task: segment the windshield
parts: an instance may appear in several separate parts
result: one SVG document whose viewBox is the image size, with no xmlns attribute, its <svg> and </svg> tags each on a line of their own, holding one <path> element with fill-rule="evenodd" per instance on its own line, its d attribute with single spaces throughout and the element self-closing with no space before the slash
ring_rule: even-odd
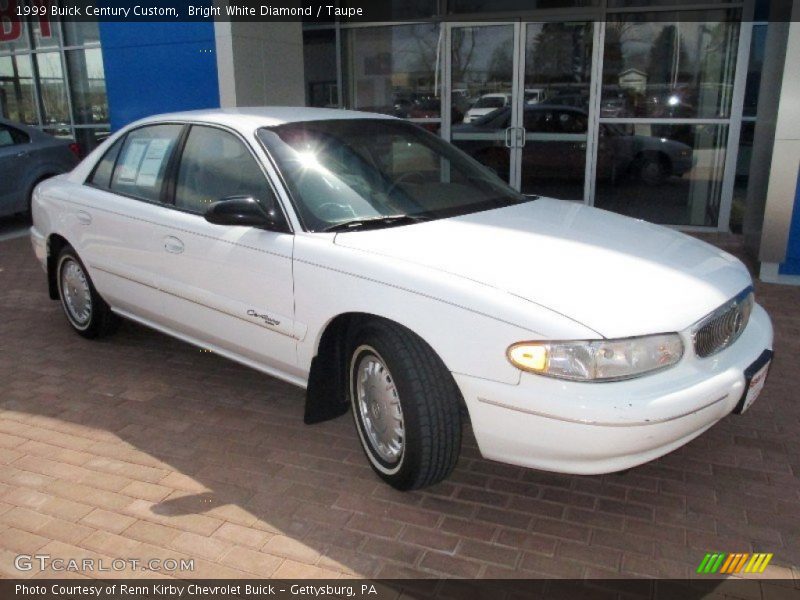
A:
<svg viewBox="0 0 800 600">
<path fill-rule="evenodd" d="M 342 119 L 301 122 L 260 129 L 257 134 L 276 162 L 291 194 L 294 205 L 303 224 L 310 231 L 329 230 L 345 223 L 368 221 L 372 228 L 452 216 L 496 208 L 530 200 L 512 189 L 487 168 L 438 137 L 413 124 L 398 120 L 370 119 Z"/>
<path fill-rule="evenodd" d="M 476 108 L 498 108 L 504 106 L 504 98 L 497 96 L 484 96 L 477 101 L 474 106 Z"/>
</svg>

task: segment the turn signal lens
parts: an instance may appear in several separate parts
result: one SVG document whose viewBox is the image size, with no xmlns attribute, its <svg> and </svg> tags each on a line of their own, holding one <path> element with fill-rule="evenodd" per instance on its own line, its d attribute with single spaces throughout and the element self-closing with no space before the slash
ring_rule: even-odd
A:
<svg viewBox="0 0 800 600">
<path fill-rule="evenodd" d="M 544 371 L 547 365 L 547 350 L 545 346 L 541 345 L 528 345 L 523 344 L 512 346 L 509 350 L 509 358 L 512 363 L 522 369 L 539 372 Z"/>
<path fill-rule="evenodd" d="M 677 363 L 683 355 L 683 342 L 677 333 L 611 340 L 596 340 L 523 342 L 510 346 L 507 352 L 508 360 L 519 369 L 551 377 L 579 381 L 612 381 L 634 378 L 669 367 Z"/>
</svg>

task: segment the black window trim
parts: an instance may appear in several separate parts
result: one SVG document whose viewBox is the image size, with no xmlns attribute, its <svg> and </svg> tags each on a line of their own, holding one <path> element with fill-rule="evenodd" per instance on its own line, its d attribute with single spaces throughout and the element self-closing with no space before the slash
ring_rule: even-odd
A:
<svg viewBox="0 0 800 600">
<path fill-rule="evenodd" d="M 110 192 L 110 184 L 117 166 L 117 165 L 121 151 L 127 137 L 127 132 L 115 139 L 115 140 L 97 161 L 84 181 L 84 185 L 105 191 Z M 93 180 L 100 165 L 117 144 L 120 144 L 120 147 L 111 169 L 111 173 L 109 179 L 109 184 L 108 189 L 96 184 L 95 184 Z"/>
<path fill-rule="evenodd" d="M 166 200 L 162 205 L 173 210 L 202 217 L 202 213 L 194 210 L 176 206 L 177 179 L 178 173 L 190 131 L 194 127 L 205 127 L 220 130 L 234 135 L 244 146 L 249 153 L 260 170 L 277 206 L 282 214 L 284 227 L 279 233 L 294 234 L 293 227 L 272 179 L 266 171 L 261 161 L 245 138 L 236 130 L 222 124 L 199 121 L 186 121 L 182 123 L 186 125 L 184 137 L 180 140 L 175 152 L 168 165 L 168 170 L 165 176 L 165 183 L 170 182 L 169 194 L 162 197 Z"/>
<path fill-rule="evenodd" d="M 169 120 L 143 123 L 126 131 L 112 142 L 108 149 L 97 161 L 83 182 L 86 186 L 134 200 L 184 213 L 202 217 L 198 211 L 178 207 L 175 202 L 178 171 L 190 130 L 195 126 L 201 126 L 215 128 L 232 134 L 241 141 L 256 163 L 261 171 L 283 219 L 284 228 L 280 233 L 294 234 L 294 228 L 275 184 L 259 158 L 245 138 L 235 129 L 221 124 L 187 120 Z M 119 159 L 128 136 L 133 132 L 146 127 L 158 126 L 159 125 L 179 125 L 183 127 L 177 138 L 177 142 L 166 168 L 158 202 L 110 189 L 117 168 Z M 94 184 L 91 180 L 103 159 L 116 143 L 121 141 L 122 145 L 114 163 L 108 189 Z M 265 150 L 268 158 L 273 167 L 279 173 L 270 156 Z"/>
<path fill-rule="evenodd" d="M 84 185 L 122 197 L 157 206 L 170 207 L 161 201 L 164 196 L 164 187 L 167 181 L 172 160 L 172 156 L 168 162 L 161 188 L 158 194 L 159 200 L 153 200 L 115 190 L 111 188 L 123 148 L 130 134 L 141 129 L 149 127 L 165 125 L 177 125 L 181 126 L 181 130 L 177 137 L 179 143 L 186 128 L 186 123 L 178 121 L 156 121 L 141 124 L 126 131 L 115 140 L 103 154 L 94 165 L 82 184 Z M 113 147 L 119 141 L 123 142 L 121 146 L 114 163 L 109 181 L 109 187 L 105 188 L 94 184 L 91 180 L 100 164 Z M 174 156 L 177 150 L 177 142 L 176 146 L 173 150 L 172 154 Z"/>
</svg>

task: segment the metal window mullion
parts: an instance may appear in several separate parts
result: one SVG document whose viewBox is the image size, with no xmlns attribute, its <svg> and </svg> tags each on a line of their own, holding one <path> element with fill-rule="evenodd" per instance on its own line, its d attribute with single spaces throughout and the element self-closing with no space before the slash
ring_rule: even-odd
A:
<svg viewBox="0 0 800 600">
<path fill-rule="evenodd" d="M 61 63 L 64 86 L 67 102 L 69 125 L 71 132 L 74 138 L 75 127 L 74 129 L 74 119 L 71 95 L 71 89 L 69 77 L 67 69 L 65 53 L 63 51 L 59 51 L 59 56 Z"/>
<path fill-rule="evenodd" d="M 602 91 L 602 77 L 604 45 L 606 20 L 594 22 L 592 40 L 593 45 L 592 52 L 592 65 L 590 73 L 590 95 L 587 148 L 586 156 L 584 190 L 584 203 L 594 207 L 596 194 L 596 177 L 599 148 L 599 130 L 600 124 L 599 120 Z"/>
<path fill-rule="evenodd" d="M 447 141 L 451 141 L 452 105 L 451 95 L 452 93 L 452 44 L 451 25 L 448 23 L 440 23 L 443 33 L 443 40 L 441 72 L 441 94 L 440 111 L 441 119 L 440 136 Z"/>
<path fill-rule="evenodd" d="M 721 200 L 717 225 L 718 230 L 724 232 L 729 231 L 739 147 L 747 74 L 751 49 L 753 24 L 745 18 L 752 18 L 754 11 L 754 0 L 749 0 L 739 27 L 739 33 L 733 90 L 729 115 L 728 136 L 721 192 Z"/>
<path fill-rule="evenodd" d="M 343 49 L 341 35 L 341 28 L 340 23 L 337 19 L 335 26 L 335 50 L 336 70 L 337 92 L 337 107 L 341 109 L 345 107 L 343 89 L 343 70 L 342 53 Z"/>
<path fill-rule="evenodd" d="M 519 130 L 523 128 L 524 76 L 525 68 L 525 43 L 527 24 L 518 22 L 513 25 L 514 35 L 512 43 L 513 52 L 512 69 L 512 98 L 510 126 Z M 521 191 L 522 159 L 524 140 L 522 144 L 518 143 L 519 136 L 514 135 L 509 154 L 509 184 L 517 191 Z"/>
<path fill-rule="evenodd" d="M 41 78 L 39 70 L 38 59 L 37 53 L 31 52 L 30 54 L 31 66 L 31 71 L 33 79 L 34 98 L 35 100 L 39 124 L 39 128 L 45 128 L 44 109 L 44 102 L 41 93 Z"/>
</svg>

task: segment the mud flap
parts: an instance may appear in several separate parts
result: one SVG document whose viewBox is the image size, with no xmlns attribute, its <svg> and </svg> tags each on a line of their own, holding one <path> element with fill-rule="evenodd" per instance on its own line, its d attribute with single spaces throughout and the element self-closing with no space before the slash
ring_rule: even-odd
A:
<svg viewBox="0 0 800 600">
<path fill-rule="evenodd" d="M 327 359 L 321 358 L 319 354 L 312 360 L 306 396 L 304 424 L 314 424 L 334 419 L 346 413 L 349 407 L 346 396 L 346 387 L 342 373 L 343 369 L 339 368 L 341 357 L 339 352 L 333 352 L 334 356 Z"/>
</svg>

